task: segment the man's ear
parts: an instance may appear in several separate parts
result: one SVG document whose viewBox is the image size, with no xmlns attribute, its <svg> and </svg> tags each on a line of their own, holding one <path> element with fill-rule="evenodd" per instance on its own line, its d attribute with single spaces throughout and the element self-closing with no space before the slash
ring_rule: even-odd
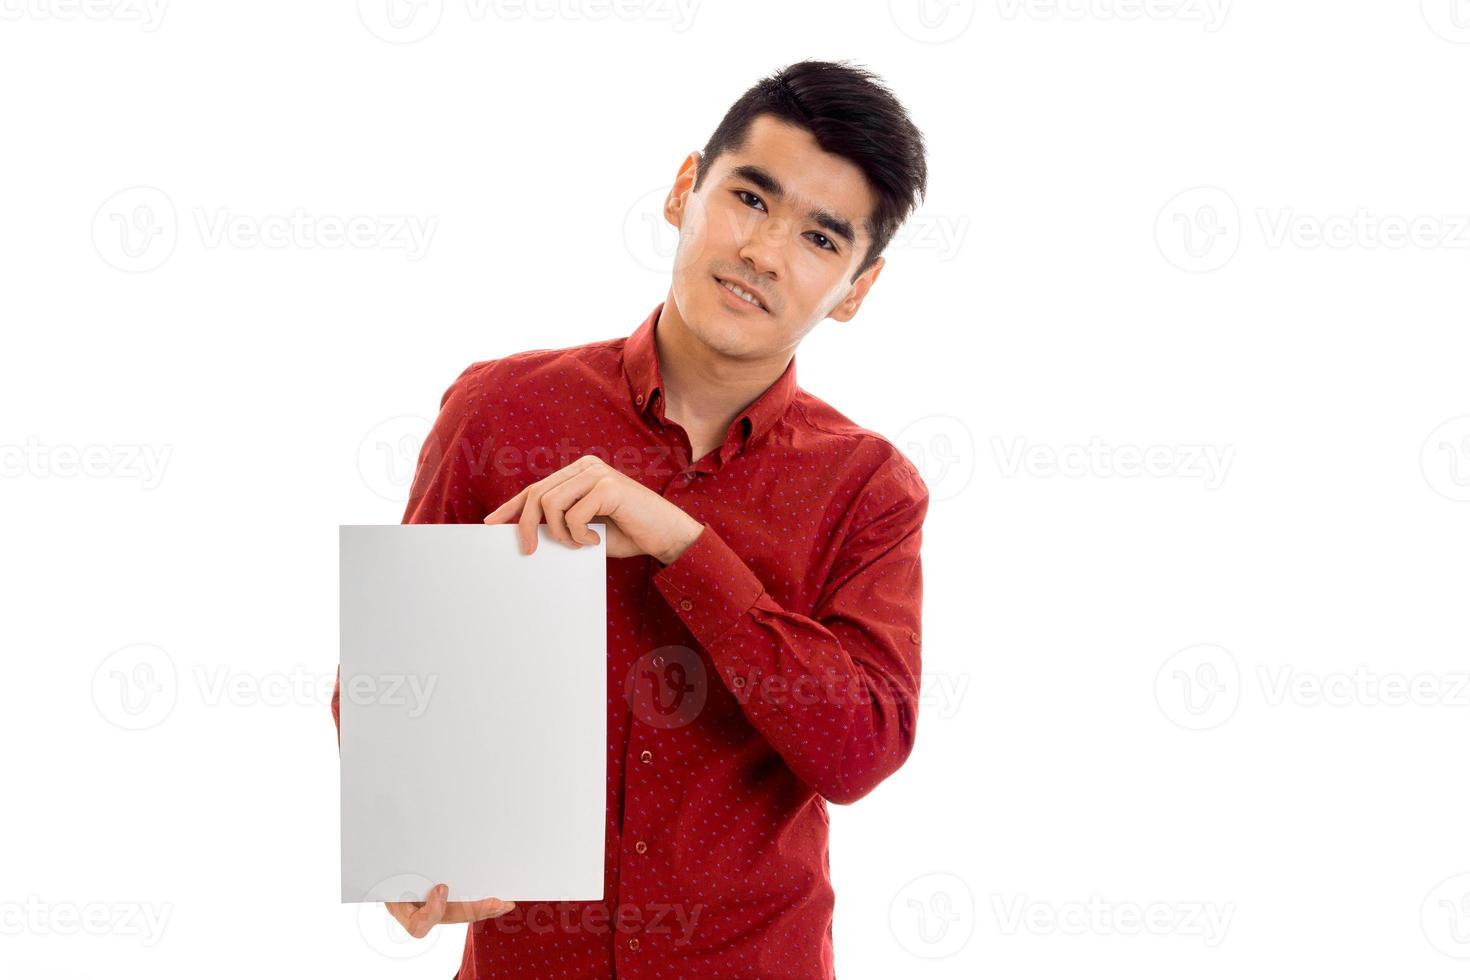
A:
<svg viewBox="0 0 1470 980">
<path fill-rule="evenodd" d="M 847 294 L 829 313 L 829 317 L 840 322 L 848 322 L 856 315 L 866 294 L 878 277 L 885 262 L 885 258 L 879 257 L 870 268 L 853 283 Z"/>
<path fill-rule="evenodd" d="M 689 154 L 680 165 L 676 178 L 664 203 L 664 216 L 674 227 L 681 227 L 682 216 L 687 206 L 688 196 L 691 192 L 702 162 L 701 155 L 697 150 Z"/>
</svg>

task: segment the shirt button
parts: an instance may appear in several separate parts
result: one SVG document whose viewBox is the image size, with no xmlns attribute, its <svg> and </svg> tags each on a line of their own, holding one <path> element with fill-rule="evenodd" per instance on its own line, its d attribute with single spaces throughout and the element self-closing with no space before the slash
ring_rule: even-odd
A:
<svg viewBox="0 0 1470 980">
<path fill-rule="evenodd" d="M 910 631 L 909 636 L 910 640 L 915 643 L 920 643 L 920 634 L 916 631 Z"/>
<path fill-rule="evenodd" d="M 647 848 L 646 842 L 640 840 L 635 845 L 635 849 L 638 854 L 642 854 L 646 852 Z"/>
<path fill-rule="evenodd" d="M 644 750 L 639 757 L 641 761 L 646 764 L 652 762 L 652 753 L 648 750 Z"/>
<path fill-rule="evenodd" d="M 690 610 L 694 607 L 692 601 L 688 599 L 683 599 L 680 603 L 680 608 L 686 611 Z"/>
<path fill-rule="evenodd" d="M 665 658 L 661 655 L 656 655 L 652 660 L 652 665 L 656 668 L 661 668 L 665 663 Z"/>
<path fill-rule="evenodd" d="M 642 405 L 644 401 L 644 395 L 638 394 L 635 399 L 635 404 Z"/>
<path fill-rule="evenodd" d="M 733 685 L 738 688 L 745 686 L 745 677 L 736 674 L 732 679 Z"/>
<path fill-rule="evenodd" d="M 635 951 L 640 948 L 639 938 L 635 937 L 628 940 L 628 948 Z"/>
</svg>

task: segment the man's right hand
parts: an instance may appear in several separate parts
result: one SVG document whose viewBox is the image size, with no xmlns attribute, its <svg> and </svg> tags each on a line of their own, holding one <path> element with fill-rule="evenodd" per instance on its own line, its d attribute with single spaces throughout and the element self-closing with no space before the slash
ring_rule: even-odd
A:
<svg viewBox="0 0 1470 980">
<path fill-rule="evenodd" d="M 389 912 L 413 938 L 424 938 L 435 925 L 444 924 L 469 923 L 503 915 L 515 908 L 514 903 L 491 898 L 470 902 L 447 902 L 448 885 L 440 883 L 433 888 L 425 902 L 390 902 L 385 904 Z"/>
</svg>

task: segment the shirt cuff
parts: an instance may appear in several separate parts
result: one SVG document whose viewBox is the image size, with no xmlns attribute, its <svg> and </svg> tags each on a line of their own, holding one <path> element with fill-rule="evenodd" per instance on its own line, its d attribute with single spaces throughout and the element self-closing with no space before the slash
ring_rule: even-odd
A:
<svg viewBox="0 0 1470 980">
<path fill-rule="evenodd" d="M 678 558 L 654 574 L 653 582 L 675 613 L 681 618 L 697 641 L 708 650 L 748 612 L 765 591 L 763 585 L 742 559 L 729 547 L 710 525 L 706 524 L 693 542 Z"/>
</svg>

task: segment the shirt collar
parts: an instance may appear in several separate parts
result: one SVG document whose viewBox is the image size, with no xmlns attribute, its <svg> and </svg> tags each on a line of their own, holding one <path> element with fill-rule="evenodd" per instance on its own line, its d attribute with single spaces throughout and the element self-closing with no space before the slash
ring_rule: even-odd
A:
<svg viewBox="0 0 1470 980">
<path fill-rule="evenodd" d="M 667 421 L 663 413 L 663 386 L 655 339 L 656 325 L 665 303 L 661 302 L 634 332 L 626 339 L 623 350 L 623 367 L 634 408 L 641 414 L 652 413 L 659 421 Z M 733 447 L 742 449 L 763 435 L 783 416 L 794 397 L 796 389 L 796 363 L 794 354 L 783 374 L 743 410 L 727 431 L 722 457 Z"/>
</svg>

